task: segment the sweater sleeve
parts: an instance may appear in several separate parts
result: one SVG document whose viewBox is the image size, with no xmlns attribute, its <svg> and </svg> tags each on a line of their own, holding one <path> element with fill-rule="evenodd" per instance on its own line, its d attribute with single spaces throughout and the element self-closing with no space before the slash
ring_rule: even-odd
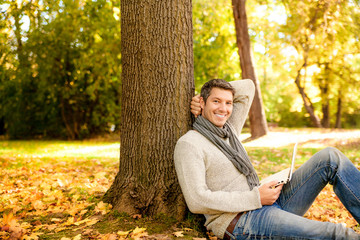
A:
<svg viewBox="0 0 360 240">
<path fill-rule="evenodd" d="M 235 88 L 235 92 L 233 110 L 232 114 L 228 120 L 235 129 L 237 136 L 239 137 L 241 133 L 243 126 L 245 122 L 251 106 L 254 97 L 255 91 L 255 86 L 252 80 L 248 79 L 243 79 L 245 80 L 239 80 L 231 82 L 229 83 Z"/>
<path fill-rule="evenodd" d="M 174 154 L 175 166 L 179 182 L 187 204 L 191 212 L 201 214 L 217 214 L 226 212 L 230 212 L 234 213 L 256 209 L 261 207 L 259 190 L 255 187 L 252 191 L 248 190 L 240 191 L 213 191 L 207 186 L 206 179 L 206 169 L 204 161 L 204 157 L 195 145 L 186 141 L 178 141 L 177 145 L 176 145 Z"/>
</svg>

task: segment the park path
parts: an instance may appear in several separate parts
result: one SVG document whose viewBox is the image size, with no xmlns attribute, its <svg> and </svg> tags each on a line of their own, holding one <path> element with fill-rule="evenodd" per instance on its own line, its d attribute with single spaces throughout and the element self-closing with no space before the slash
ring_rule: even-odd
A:
<svg viewBox="0 0 360 240">
<path fill-rule="evenodd" d="M 360 129 L 353 130 L 333 129 L 311 129 L 307 128 L 301 129 L 286 129 L 277 128 L 273 129 L 270 129 L 268 134 L 266 136 L 250 141 L 244 143 L 244 147 L 281 147 L 289 145 L 293 145 L 296 141 L 304 147 L 319 147 L 330 146 L 333 144 L 347 144 L 350 139 L 356 141 L 360 144 Z M 241 140 L 245 140 L 250 137 L 250 133 L 246 133 L 241 135 Z"/>
</svg>

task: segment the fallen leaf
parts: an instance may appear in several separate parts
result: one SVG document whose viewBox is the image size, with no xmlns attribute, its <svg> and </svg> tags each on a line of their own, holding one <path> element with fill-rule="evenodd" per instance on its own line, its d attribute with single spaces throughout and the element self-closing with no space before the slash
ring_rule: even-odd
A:
<svg viewBox="0 0 360 240">
<path fill-rule="evenodd" d="M 175 232 L 172 234 L 176 237 L 183 237 L 184 235 L 183 236 L 183 231 L 177 231 L 179 232 Z"/>
<path fill-rule="evenodd" d="M 87 236 L 85 235 L 89 235 L 94 231 L 92 229 L 85 229 L 85 231 L 81 234 L 83 235 Z"/>
<path fill-rule="evenodd" d="M 130 235 L 132 238 L 136 239 L 140 239 L 140 238 L 148 236 L 148 233 L 146 232 L 146 228 L 142 228 L 136 227 L 132 232 Z"/>
<path fill-rule="evenodd" d="M 63 227 L 59 227 L 61 228 L 57 228 L 56 227 L 55 232 L 59 232 L 65 230 L 67 228 Z"/>
<path fill-rule="evenodd" d="M 83 235 L 79 234 L 77 235 L 72 239 L 75 240 L 81 240 L 81 236 Z"/>
<path fill-rule="evenodd" d="M 135 214 L 131 217 L 134 219 L 141 219 L 142 217 L 142 215 L 140 214 Z"/>
<path fill-rule="evenodd" d="M 98 203 L 94 210 L 96 214 L 97 213 L 102 213 L 100 214 L 104 215 L 110 211 L 111 207 L 111 205 L 103 202 L 104 201 L 102 201 Z"/>
<path fill-rule="evenodd" d="M 129 231 L 119 231 L 118 230 L 117 235 L 125 237 L 131 232 Z"/>
<path fill-rule="evenodd" d="M 106 234 L 106 235 L 101 237 L 101 240 L 116 240 L 117 239 L 117 235 L 115 234 Z"/>
<path fill-rule="evenodd" d="M 58 218 L 52 218 L 51 221 L 54 222 L 62 222 L 62 220 Z"/>
<path fill-rule="evenodd" d="M 86 222 L 86 226 L 90 226 L 95 224 L 100 220 L 93 218 L 95 219 L 90 220 L 92 221 Z"/>
<path fill-rule="evenodd" d="M 5 214 L 4 212 L 2 222 L 3 222 L 3 226 L 9 226 L 7 227 L 15 226 L 17 223 L 16 216 L 15 218 L 12 212 L 8 213 L 10 214 Z"/>
</svg>

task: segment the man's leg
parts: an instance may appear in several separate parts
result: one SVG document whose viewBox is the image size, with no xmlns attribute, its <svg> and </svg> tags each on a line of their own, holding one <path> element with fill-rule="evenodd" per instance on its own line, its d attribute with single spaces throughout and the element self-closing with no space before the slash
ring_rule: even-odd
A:
<svg viewBox="0 0 360 240">
<path fill-rule="evenodd" d="M 323 222 L 311 220 L 305 218 L 281 209 L 280 207 L 275 204 L 271 206 L 265 206 L 241 216 L 232 234 L 232 238 L 237 240 L 248 239 L 271 239 L 275 240 L 296 239 L 339 239 L 356 240 L 360 239 L 360 235 L 356 234 L 352 229 L 344 227 L 342 224 L 336 224 L 328 222 Z"/>
<path fill-rule="evenodd" d="M 282 188 L 282 192 L 277 202 L 280 207 L 286 211 L 302 216 L 309 208 L 321 190 L 329 183 L 333 185 L 334 191 L 344 205 L 353 216 L 359 224 L 360 222 L 360 172 L 347 157 L 338 150 L 334 148 L 329 147 L 317 153 L 305 163 L 300 168 L 294 172 L 292 180 Z"/>
<path fill-rule="evenodd" d="M 234 238 L 239 239 L 271 239 L 360 239 L 360 235 L 356 234 L 353 230 L 345 227 L 341 224 L 337 224 L 310 220 L 302 217 L 309 208 L 319 193 L 328 183 L 332 184 L 337 195 L 358 222 L 360 215 L 360 172 L 340 151 L 334 148 L 327 148 L 317 153 L 297 170 L 294 173 L 292 180 L 284 186 L 277 202 L 271 206 L 265 206 L 259 209 L 249 212 L 241 217 L 233 233 Z"/>
</svg>

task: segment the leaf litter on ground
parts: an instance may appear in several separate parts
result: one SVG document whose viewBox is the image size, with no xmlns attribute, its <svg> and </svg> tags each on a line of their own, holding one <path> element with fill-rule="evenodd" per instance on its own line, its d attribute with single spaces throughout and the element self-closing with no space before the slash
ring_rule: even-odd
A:
<svg viewBox="0 0 360 240">
<path fill-rule="evenodd" d="M 173 228 L 171 232 L 164 232 L 149 234 L 146 228 L 135 224 L 142 219 L 138 216 L 133 222 L 129 221 L 130 226 L 125 229 L 110 229 L 111 232 L 100 232 L 96 226 L 107 218 L 112 209 L 111 205 L 101 201 L 101 197 L 110 186 L 117 172 L 120 144 L 90 141 L 67 143 L 51 141 L 47 143 L 32 141 L 22 141 L 21 146 L 29 144 L 38 151 L 24 149 L 9 141 L 0 141 L 0 180 L 0 233 L 0 239 L 99 239 L 179 239 L 190 234 L 195 239 L 204 239 L 203 235 L 198 235 L 190 228 Z M 360 130 L 336 130 L 335 133 L 327 130 L 309 129 L 290 130 L 277 128 L 270 131 L 269 135 L 244 144 L 261 177 L 271 174 L 282 169 L 290 157 L 293 143 L 299 142 L 299 158 L 297 166 L 299 166 L 317 151 L 326 146 L 335 146 L 346 153 L 359 169 L 360 165 Z M 310 219 L 344 224 L 360 233 L 359 226 L 332 191 L 331 187 L 327 186 L 320 194 L 305 216 Z M 208 238 L 217 239 L 212 234 L 208 233 Z M 88 153 L 83 152 L 84 147 Z M 51 146 L 48 150 L 45 146 Z"/>
</svg>

